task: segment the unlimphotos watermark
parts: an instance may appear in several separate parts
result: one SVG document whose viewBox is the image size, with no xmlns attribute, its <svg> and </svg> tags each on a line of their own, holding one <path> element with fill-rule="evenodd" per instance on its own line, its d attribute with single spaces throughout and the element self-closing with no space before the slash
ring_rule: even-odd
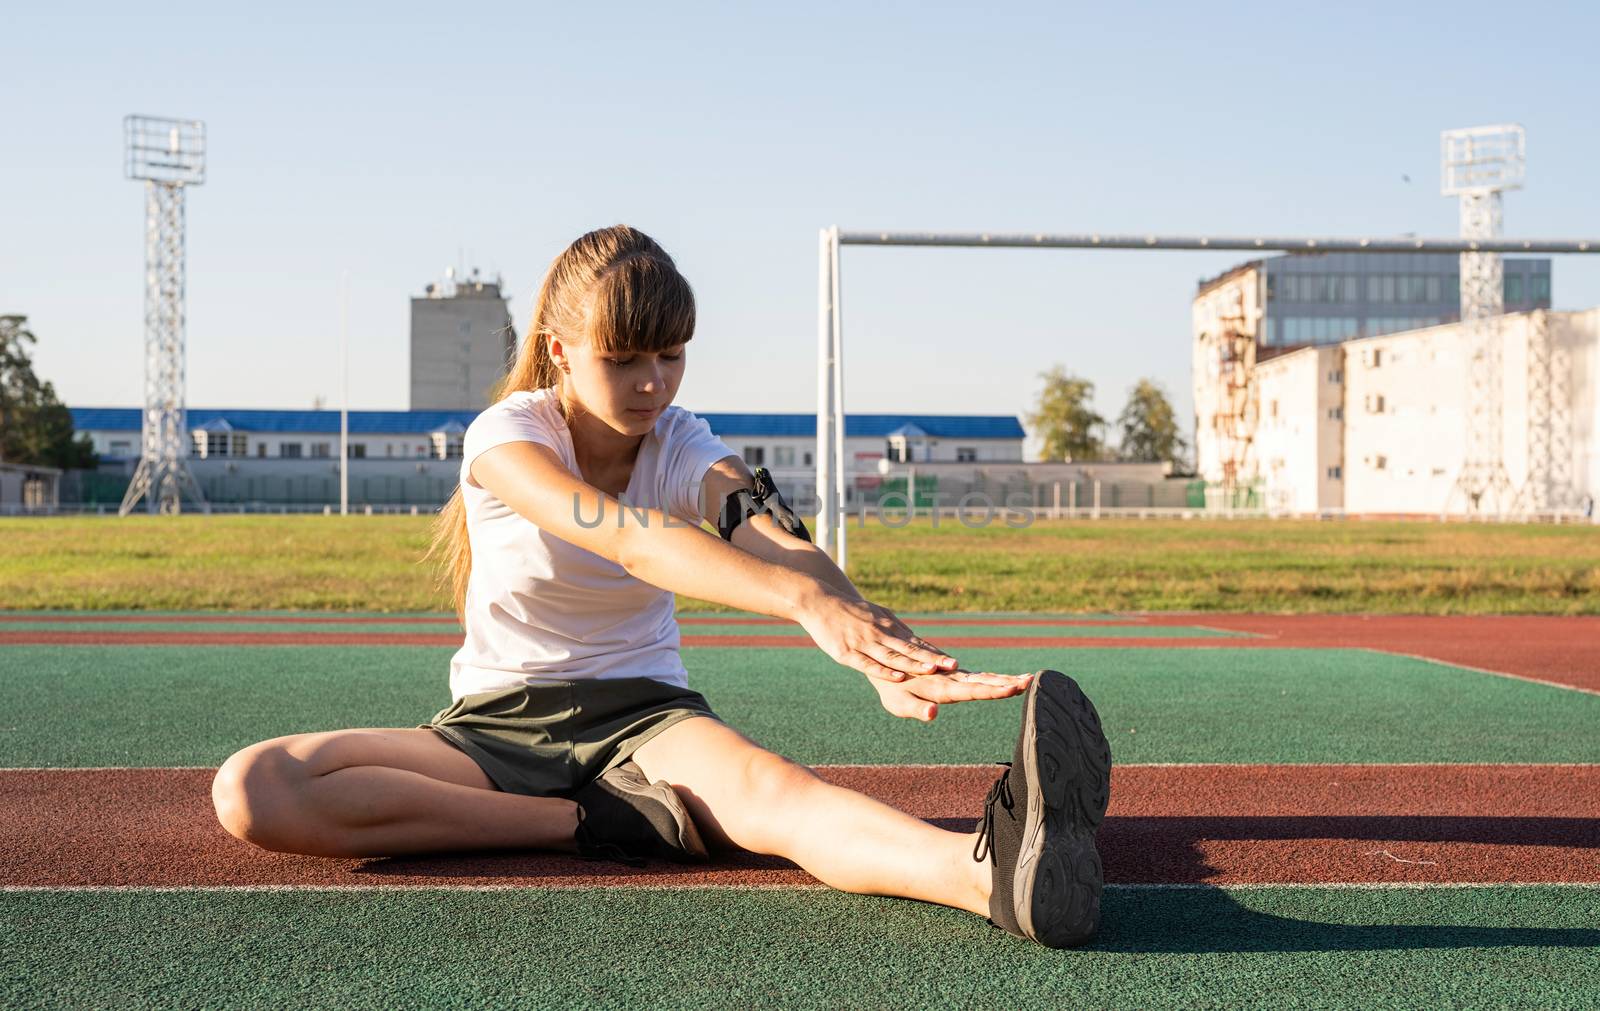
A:
<svg viewBox="0 0 1600 1011">
<path fill-rule="evenodd" d="M 1010 492 L 999 502 L 985 492 L 971 491 L 956 497 L 942 491 L 917 491 L 914 503 L 904 491 L 887 491 L 874 496 L 860 495 L 846 513 L 853 512 L 857 528 L 865 528 L 870 520 L 885 527 L 903 528 L 920 515 L 927 515 L 935 529 L 945 520 L 968 528 L 984 528 L 998 522 L 1011 529 L 1022 529 L 1034 523 L 1036 507 L 1026 492 Z M 618 529 L 626 525 L 676 527 L 700 526 L 699 522 L 683 518 L 699 514 L 701 482 L 694 482 L 673 495 L 669 489 L 661 506 L 630 502 L 625 494 L 614 497 L 598 495 L 585 502 L 582 493 L 573 494 L 573 517 L 578 526 L 591 530 L 611 521 Z M 788 504 L 798 516 L 809 520 L 817 515 L 821 504 L 813 490 L 802 488 Z"/>
</svg>

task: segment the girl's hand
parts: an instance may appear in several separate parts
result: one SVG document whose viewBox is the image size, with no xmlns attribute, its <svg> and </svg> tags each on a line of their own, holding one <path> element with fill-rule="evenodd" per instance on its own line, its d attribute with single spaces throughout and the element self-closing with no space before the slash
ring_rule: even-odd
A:
<svg viewBox="0 0 1600 1011">
<path fill-rule="evenodd" d="M 858 597 L 847 596 L 831 586 L 819 582 L 817 593 L 801 605 L 795 617 L 819 648 L 840 664 L 853 668 L 875 679 L 896 682 L 915 677 L 953 671 L 958 667 L 955 659 L 919 639 L 900 619 L 887 609 Z"/>
<path fill-rule="evenodd" d="M 883 708 L 892 715 L 929 722 L 935 718 L 940 704 L 974 700 L 1007 698 L 1026 691 L 1033 675 L 1012 676 L 956 670 L 948 673 L 938 673 L 896 682 L 869 676 L 869 681 L 878 692 Z"/>
</svg>

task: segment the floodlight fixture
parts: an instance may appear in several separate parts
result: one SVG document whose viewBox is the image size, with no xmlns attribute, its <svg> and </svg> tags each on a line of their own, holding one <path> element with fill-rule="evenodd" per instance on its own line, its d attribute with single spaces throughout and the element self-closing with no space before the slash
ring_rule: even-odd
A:
<svg viewBox="0 0 1600 1011">
<path fill-rule="evenodd" d="M 1441 135 L 1442 196 L 1521 189 L 1525 175 L 1525 130 L 1520 124 L 1500 124 L 1444 131 Z"/>
<path fill-rule="evenodd" d="M 125 156 L 126 178 L 178 185 L 199 185 L 204 183 L 205 169 L 205 125 L 202 121 L 133 115 L 124 118 Z"/>
</svg>

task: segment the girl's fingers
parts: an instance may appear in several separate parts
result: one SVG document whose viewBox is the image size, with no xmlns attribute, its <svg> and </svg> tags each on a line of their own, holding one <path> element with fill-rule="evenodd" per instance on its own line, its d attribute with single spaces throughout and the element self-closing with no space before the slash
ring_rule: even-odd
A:
<svg viewBox="0 0 1600 1011">
<path fill-rule="evenodd" d="M 1017 687 L 1025 689 L 1031 680 L 1032 675 L 1009 676 L 986 672 L 953 671 L 949 676 L 959 681 L 1003 687 Z"/>
<path fill-rule="evenodd" d="M 907 629 L 904 638 L 911 646 L 925 650 L 930 656 L 924 658 L 932 661 L 939 670 L 948 671 L 956 669 L 958 665 L 954 657 L 938 647 L 924 640 Z"/>
<path fill-rule="evenodd" d="M 884 640 L 869 642 L 859 647 L 862 653 L 885 666 L 909 675 L 926 675 L 934 673 L 939 669 L 932 664 L 933 657 L 924 658 L 916 655 L 920 651 L 901 640 L 889 638 Z"/>
<path fill-rule="evenodd" d="M 910 658 L 916 663 L 931 665 L 920 669 L 921 673 L 947 672 L 955 669 L 958 665 L 954 658 L 927 643 L 919 637 L 913 635 L 908 638 L 887 637 L 883 642 L 886 646 Z"/>
<path fill-rule="evenodd" d="M 937 705 L 915 697 L 904 691 L 901 685 L 894 683 L 887 683 L 872 677 L 871 682 L 878 692 L 881 704 L 886 711 L 896 717 L 915 719 L 925 722 L 933 720 L 937 712 Z"/>
<path fill-rule="evenodd" d="M 851 665 L 861 672 L 875 679 L 880 679 L 893 683 L 906 680 L 906 675 L 862 653 L 853 654 Z"/>
<path fill-rule="evenodd" d="M 998 684 L 961 680 L 946 676 L 933 676 L 912 679 L 899 686 L 909 693 L 918 697 L 941 704 L 977 700 L 1006 698 L 1020 693 L 1026 689 L 1026 683 L 1004 682 Z"/>
</svg>

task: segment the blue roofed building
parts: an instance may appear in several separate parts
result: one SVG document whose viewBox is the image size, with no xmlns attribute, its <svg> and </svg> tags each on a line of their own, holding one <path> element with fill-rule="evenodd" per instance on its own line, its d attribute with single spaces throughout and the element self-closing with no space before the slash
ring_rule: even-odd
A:
<svg viewBox="0 0 1600 1011">
<path fill-rule="evenodd" d="M 1025 432 L 1018 418 L 1008 415 L 848 414 L 845 422 L 847 454 L 862 460 L 888 459 L 900 462 L 1021 462 Z M 194 459 L 258 460 L 337 457 L 341 415 L 336 411 L 190 408 L 187 415 Z M 347 421 L 352 459 L 459 459 L 461 438 L 476 411 L 350 411 Z M 773 468 L 814 467 L 816 415 L 808 413 L 696 413 L 748 463 Z M 138 459 L 142 411 L 134 408 L 71 408 L 76 429 L 90 436 L 98 453 L 107 460 Z"/>
<path fill-rule="evenodd" d="M 186 416 L 191 439 L 190 466 L 210 503 L 338 503 L 339 411 L 190 408 Z M 349 411 L 350 501 L 380 506 L 440 504 L 455 488 L 464 433 L 477 411 Z M 1025 431 L 1017 416 L 1001 415 L 848 414 L 845 420 L 846 470 L 861 475 L 861 489 L 877 486 L 880 459 L 902 464 L 1022 464 Z M 809 491 L 815 482 L 816 420 L 814 413 L 697 413 L 749 466 L 767 466 L 788 495 Z M 89 436 L 102 460 L 102 486 L 107 475 L 130 474 L 140 452 L 141 410 L 134 408 L 72 407 L 75 429 Z M 100 494 L 108 498 L 116 491 L 108 486 Z"/>
</svg>

